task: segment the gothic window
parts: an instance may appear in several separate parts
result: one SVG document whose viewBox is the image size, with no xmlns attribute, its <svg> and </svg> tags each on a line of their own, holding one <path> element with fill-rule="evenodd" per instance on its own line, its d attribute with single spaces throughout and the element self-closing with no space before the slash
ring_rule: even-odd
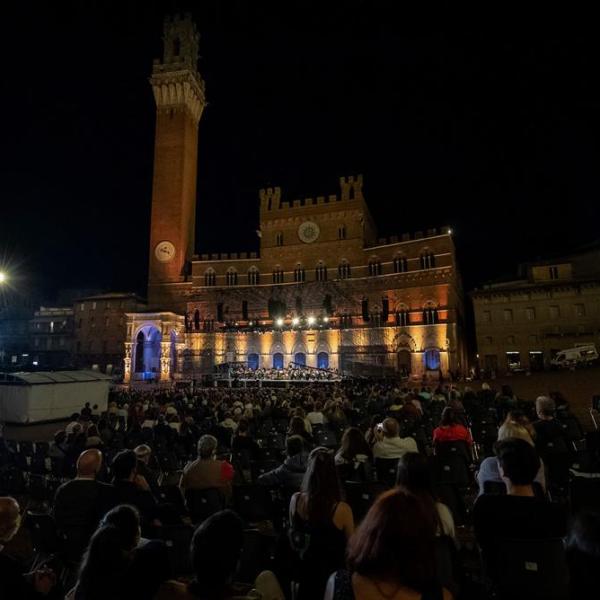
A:
<svg viewBox="0 0 600 600">
<path fill-rule="evenodd" d="M 345 260 L 343 261 L 342 261 L 338 267 L 338 274 L 340 279 L 345 279 L 350 278 L 351 272 L 351 268 L 347 261 Z"/>
<path fill-rule="evenodd" d="M 342 225 L 338 227 L 338 239 L 341 240 L 345 240 L 346 238 L 346 229 L 345 225 Z"/>
<path fill-rule="evenodd" d="M 410 317 L 408 309 L 404 307 L 397 311 L 395 316 L 396 318 L 396 325 L 401 326 L 408 326 L 410 323 Z"/>
<path fill-rule="evenodd" d="M 299 264 L 297 264 L 295 269 L 294 270 L 294 281 L 297 282 L 304 282 L 305 280 L 305 269 Z"/>
<path fill-rule="evenodd" d="M 213 269 L 209 269 L 204 273 L 205 286 L 215 286 L 216 284 L 216 274 L 214 270 Z"/>
<path fill-rule="evenodd" d="M 248 274 L 248 284 L 251 285 L 258 285 L 259 283 L 260 277 L 258 269 L 255 267 L 253 267 L 249 269 Z"/>
<path fill-rule="evenodd" d="M 228 286 L 232 286 L 237 285 L 238 281 L 238 274 L 236 270 L 232 268 L 227 271 L 226 276 L 226 282 Z"/>
<path fill-rule="evenodd" d="M 324 261 L 320 261 L 317 266 L 315 270 L 316 280 L 319 281 L 327 281 L 327 269 L 323 262 Z"/>
<path fill-rule="evenodd" d="M 280 267 L 276 267 L 273 271 L 272 275 L 273 281 L 273 283 L 277 284 L 279 283 L 283 283 L 284 279 L 284 274 Z"/>
<path fill-rule="evenodd" d="M 368 272 L 369 276 L 377 276 L 382 274 L 382 267 L 381 262 L 377 259 L 370 259 L 368 265 Z"/>
<path fill-rule="evenodd" d="M 435 256 L 432 252 L 427 250 L 428 251 L 423 252 L 420 257 L 421 269 L 429 269 L 435 267 Z"/>
<path fill-rule="evenodd" d="M 276 246 L 283 246 L 283 234 L 282 232 L 278 232 L 276 235 Z"/>
<path fill-rule="evenodd" d="M 436 324 L 439 322 L 438 311 L 434 306 L 428 304 L 423 311 L 423 322 L 428 325 Z"/>
<path fill-rule="evenodd" d="M 408 263 L 406 257 L 401 255 L 395 257 L 393 261 L 394 271 L 396 273 L 402 273 L 408 271 Z"/>
</svg>

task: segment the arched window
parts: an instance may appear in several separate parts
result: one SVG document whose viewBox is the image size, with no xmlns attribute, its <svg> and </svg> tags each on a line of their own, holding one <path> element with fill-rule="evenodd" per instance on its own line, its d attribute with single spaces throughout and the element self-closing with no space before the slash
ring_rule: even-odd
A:
<svg viewBox="0 0 600 600">
<path fill-rule="evenodd" d="M 327 268 L 324 264 L 323 261 L 319 261 L 315 270 L 316 280 L 319 281 L 327 281 Z"/>
<path fill-rule="evenodd" d="M 319 352 L 317 355 L 317 367 L 321 369 L 328 369 L 329 367 L 329 360 L 328 353 L 326 352 Z"/>
<path fill-rule="evenodd" d="M 435 349 L 429 349 L 425 351 L 424 356 L 425 366 L 426 370 L 437 371 L 440 367 L 440 354 L 439 350 Z"/>
<path fill-rule="evenodd" d="M 194 328 L 197 332 L 200 328 L 200 322 L 201 318 L 200 317 L 200 312 L 197 308 L 194 312 Z"/>
<path fill-rule="evenodd" d="M 232 286 L 237 285 L 238 281 L 238 274 L 236 270 L 233 268 L 229 268 L 226 274 L 226 282 L 228 286 Z"/>
<path fill-rule="evenodd" d="M 251 267 L 248 272 L 247 277 L 248 275 L 248 284 L 251 285 L 258 285 L 260 280 L 260 275 L 258 269 L 255 267 Z"/>
<path fill-rule="evenodd" d="M 434 305 L 430 303 L 424 308 L 423 313 L 423 323 L 430 325 L 439 323 L 438 314 L 438 310 Z"/>
<path fill-rule="evenodd" d="M 275 284 L 284 282 L 284 274 L 280 267 L 275 267 L 272 274 L 273 282 Z"/>
<path fill-rule="evenodd" d="M 410 323 L 410 314 L 408 308 L 403 305 L 396 313 L 395 318 L 396 316 L 396 325 L 401 326 L 408 326 Z"/>
<path fill-rule="evenodd" d="M 204 276 L 204 280 L 205 286 L 215 286 L 216 284 L 216 275 L 215 271 L 211 268 L 206 270 Z"/>
<path fill-rule="evenodd" d="M 278 232 L 277 234 L 276 232 L 276 246 L 283 246 L 283 234 L 282 232 Z"/>
<path fill-rule="evenodd" d="M 425 250 L 420 257 L 421 269 L 429 269 L 435 267 L 435 256 L 430 250 Z"/>
<path fill-rule="evenodd" d="M 294 270 L 294 281 L 297 282 L 304 282 L 305 280 L 305 270 L 299 262 Z"/>
<path fill-rule="evenodd" d="M 346 238 L 346 229 L 345 225 L 340 225 L 338 228 L 338 239 L 341 240 L 345 240 Z"/>
<path fill-rule="evenodd" d="M 408 265 L 407 258 L 402 255 L 398 255 L 393 259 L 394 273 L 402 273 L 408 271 Z"/>
<path fill-rule="evenodd" d="M 344 260 L 339 264 L 338 269 L 338 274 L 340 279 L 345 279 L 350 278 L 351 274 L 351 268 L 347 261 L 345 260 Z"/>
<path fill-rule="evenodd" d="M 303 352 L 299 352 L 294 355 L 294 361 L 297 365 L 306 366 L 306 356 Z"/>
<path fill-rule="evenodd" d="M 273 368 L 278 369 L 283 369 L 283 354 L 279 352 L 278 352 L 274 354 L 273 355 Z"/>
<path fill-rule="evenodd" d="M 144 371 L 144 353 L 145 339 L 144 334 L 141 330 L 137 336 L 136 341 L 135 364 L 134 368 L 134 372 L 139 373 Z"/>
<path fill-rule="evenodd" d="M 254 370 L 258 369 L 259 363 L 259 355 L 256 353 L 249 353 L 247 359 L 248 368 Z"/>
<path fill-rule="evenodd" d="M 377 276 L 382 274 L 382 267 L 381 263 L 378 259 L 374 258 L 373 258 L 369 260 L 368 267 L 368 272 L 369 276 Z"/>
</svg>

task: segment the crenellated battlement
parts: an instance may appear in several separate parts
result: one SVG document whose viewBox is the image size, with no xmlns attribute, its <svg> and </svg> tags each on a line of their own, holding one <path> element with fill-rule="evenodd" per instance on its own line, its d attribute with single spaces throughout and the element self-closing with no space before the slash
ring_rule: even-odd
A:
<svg viewBox="0 0 600 600">
<path fill-rule="evenodd" d="M 261 213 L 279 210 L 283 210 L 296 209 L 311 206 L 319 206 L 339 202 L 364 201 L 363 191 L 362 193 L 363 178 L 362 174 L 354 176 L 340 177 L 339 181 L 340 187 L 340 195 L 332 194 L 325 196 L 308 197 L 301 199 L 286 200 L 282 199 L 281 187 L 273 187 L 259 189 L 260 207 Z"/>
</svg>

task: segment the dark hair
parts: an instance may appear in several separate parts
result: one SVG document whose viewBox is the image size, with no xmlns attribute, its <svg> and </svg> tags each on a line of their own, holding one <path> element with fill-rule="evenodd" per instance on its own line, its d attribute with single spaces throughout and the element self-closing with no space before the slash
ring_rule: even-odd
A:
<svg viewBox="0 0 600 600">
<path fill-rule="evenodd" d="M 349 427 L 344 431 L 341 442 L 340 452 L 341 456 L 347 460 L 352 460 L 359 454 L 363 454 L 369 457 L 372 457 L 372 452 L 361 431 L 356 427 Z"/>
<path fill-rule="evenodd" d="M 435 544 L 436 523 L 431 513 L 424 505 L 421 498 L 399 486 L 379 496 L 349 542 L 347 552 L 347 563 L 350 571 L 367 577 L 397 582 L 422 593 L 430 585 L 435 576 Z"/>
<path fill-rule="evenodd" d="M 296 435 L 290 435 L 286 440 L 286 452 L 289 457 L 294 456 L 300 454 L 304 449 L 304 440 L 302 436 Z"/>
<path fill-rule="evenodd" d="M 288 432 L 287 433 L 289 436 L 294 435 L 299 435 L 303 436 L 307 434 L 305 423 L 303 418 L 297 416 L 293 416 L 290 420 Z"/>
<path fill-rule="evenodd" d="M 113 459 L 111 467 L 114 480 L 124 480 L 129 478 L 137 466 L 137 458 L 133 450 L 121 450 Z"/>
<path fill-rule="evenodd" d="M 524 440 L 516 438 L 508 438 L 495 444 L 495 452 L 500 465 L 505 476 L 515 485 L 531 485 L 540 467 L 540 459 L 534 447 L 529 443 Z"/>
<path fill-rule="evenodd" d="M 137 511 L 132 507 L 123 505 L 117 507 L 105 515 L 101 525 L 92 536 L 81 565 L 77 587 L 79 591 L 86 600 L 102 600 L 106 598 L 125 599 L 129 593 L 124 587 L 123 580 L 128 570 L 132 560 L 132 551 L 138 541 L 139 527 L 139 517 Z"/>
<path fill-rule="evenodd" d="M 239 516 L 231 510 L 224 510 L 214 514 L 203 522 L 196 530 L 193 536 L 191 544 L 191 557 L 193 569 L 196 577 L 194 581 L 190 586 L 190 591 L 196 595 L 208 599 L 219 599 L 224 598 L 225 588 L 235 571 L 240 557 L 243 544 L 243 523 Z"/>
<path fill-rule="evenodd" d="M 412 493 L 419 495 L 427 495 L 434 499 L 436 495 L 435 492 L 433 474 L 427 457 L 419 453 L 409 452 L 403 455 L 399 460 L 397 470 L 396 484 L 402 486 Z"/>
<path fill-rule="evenodd" d="M 305 508 L 308 521 L 315 523 L 325 523 L 330 520 L 333 506 L 341 500 L 341 491 L 333 453 L 329 449 L 322 447 L 316 447 L 309 455 L 307 468 L 301 485 L 302 501 Z"/>
<path fill-rule="evenodd" d="M 449 426 L 458 424 L 458 420 L 456 418 L 454 409 L 448 406 L 443 409 L 441 417 L 440 426 Z"/>
<path fill-rule="evenodd" d="M 249 424 L 247 420 L 248 419 L 241 419 L 238 423 L 237 433 L 247 433 L 249 429 Z"/>
</svg>

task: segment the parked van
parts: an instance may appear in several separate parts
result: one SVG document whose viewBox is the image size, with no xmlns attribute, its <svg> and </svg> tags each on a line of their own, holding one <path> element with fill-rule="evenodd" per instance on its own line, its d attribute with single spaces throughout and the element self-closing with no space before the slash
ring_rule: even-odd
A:
<svg viewBox="0 0 600 600">
<path fill-rule="evenodd" d="M 570 367 L 589 364 L 599 359 L 599 355 L 594 344 L 587 344 L 559 351 L 551 361 L 551 365 L 557 367 Z"/>
</svg>

